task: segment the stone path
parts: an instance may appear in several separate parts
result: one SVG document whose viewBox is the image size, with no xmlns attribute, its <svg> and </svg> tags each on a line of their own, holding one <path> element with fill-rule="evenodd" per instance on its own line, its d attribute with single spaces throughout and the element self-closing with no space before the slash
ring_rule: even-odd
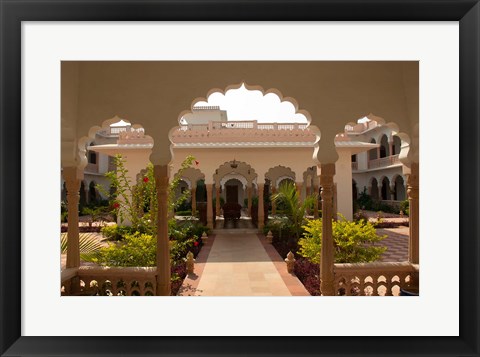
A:
<svg viewBox="0 0 480 357">
<path fill-rule="evenodd" d="M 387 247 L 387 251 L 382 255 L 381 260 L 383 262 L 402 262 L 408 260 L 409 227 L 399 227 L 397 228 L 389 228 L 377 229 L 377 234 L 382 235 L 387 235 L 387 238 L 381 241 L 380 245 Z"/>
<path fill-rule="evenodd" d="M 245 230 L 239 229 L 231 230 L 227 229 L 218 234 L 205 245 L 197 258 L 195 266 L 195 273 L 188 275 L 178 295 L 201 296 L 276 296 L 309 295 L 301 283 L 297 278 L 286 271 L 286 264 L 271 245 L 267 245 L 253 230 Z"/>
</svg>

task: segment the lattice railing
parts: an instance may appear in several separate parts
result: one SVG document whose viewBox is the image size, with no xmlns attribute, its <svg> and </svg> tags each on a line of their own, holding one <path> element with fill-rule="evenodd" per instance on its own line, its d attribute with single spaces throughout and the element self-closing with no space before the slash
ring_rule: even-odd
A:
<svg viewBox="0 0 480 357">
<path fill-rule="evenodd" d="M 106 267 L 99 267 L 83 266 L 77 269 L 66 269 L 62 274 L 62 295 L 85 295 L 108 296 L 152 296 L 156 295 L 156 267 L 118 267 L 114 268 Z"/>
<path fill-rule="evenodd" d="M 409 288 L 409 286 L 412 281 L 412 274 L 419 271 L 417 267 L 408 262 L 385 262 L 383 263 L 366 263 L 344 264 L 335 264 L 334 268 L 335 274 L 335 288 L 337 295 L 357 296 L 392 296 L 399 295 L 401 289 Z"/>
<path fill-rule="evenodd" d="M 395 155 L 389 156 L 382 158 L 368 161 L 368 168 L 370 169 L 375 168 L 388 166 L 401 163 L 399 159 L 399 155 Z"/>
</svg>

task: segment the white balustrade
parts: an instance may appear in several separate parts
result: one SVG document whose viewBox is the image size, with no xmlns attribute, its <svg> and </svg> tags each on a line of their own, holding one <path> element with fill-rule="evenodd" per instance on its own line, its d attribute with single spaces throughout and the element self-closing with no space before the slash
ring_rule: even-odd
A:
<svg viewBox="0 0 480 357">
<path fill-rule="evenodd" d="M 380 262 L 376 263 L 334 264 L 335 280 L 335 286 L 336 294 L 350 296 L 354 295 L 365 296 L 388 296 L 399 295 L 401 289 L 407 289 L 412 281 L 412 274 L 418 271 L 418 266 L 415 266 L 408 262 Z"/>
<path fill-rule="evenodd" d="M 113 267 L 84 266 L 74 269 L 67 269 L 62 272 L 62 295 L 86 295 L 109 296 L 145 296 L 149 295 L 154 296 L 156 293 L 156 277 L 157 273 L 155 267 Z M 77 286 L 73 287 L 74 281 Z"/>
<path fill-rule="evenodd" d="M 401 163 L 399 159 L 399 155 L 395 155 L 389 156 L 382 158 L 368 161 L 368 168 L 371 169 L 376 168 L 389 166 Z"/>
</svg>

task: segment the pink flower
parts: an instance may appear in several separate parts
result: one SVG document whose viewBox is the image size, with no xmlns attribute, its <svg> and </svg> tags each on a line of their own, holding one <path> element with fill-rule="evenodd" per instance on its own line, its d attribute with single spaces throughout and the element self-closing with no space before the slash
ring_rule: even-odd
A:
<svg viewBox="0 0 480 357">
<path fill-rule="evenodd" d="M 144 177 L 143 180 L 144 183 L 146 183 L 150 180 L 149 179 L 148 177 Z"/>
<path fill-rule="evenodd" d="M 194 245 L 196 248 L 199 244 L 199 242 L 197 241 L 196 242 L 195 240 Z"/>
<path fill-rule="evenodd" d="M 120 206 L 120 204 L 118 202 L 114 202 L 112 206 L 114 209 L 118 209 Z"/>
</svg>

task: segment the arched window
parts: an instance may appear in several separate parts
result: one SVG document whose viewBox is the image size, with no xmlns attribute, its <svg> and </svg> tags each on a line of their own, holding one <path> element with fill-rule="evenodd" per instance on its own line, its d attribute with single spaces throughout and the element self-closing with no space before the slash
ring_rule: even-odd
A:
<svg viewBox="0 0 480 357">
<path fill-rule="evenodd" d="M 379 197 L 378 187 L 378 183 L 376 179 L 377 178 L 373 178 L 371 182 L 370 195 L 373 199 L 378 199 Z"/>
<path fill-rule="evenodd" d="M 394 199 L 398 201 L 404 201 L 406 198 L 406 192 L 403 178 L 401 176 L 397 176 L 395 179 L 395 188 Z"/>
<path fill-rule="evenodd" d="M 384 135 L 381 137 L 380 146 L 380 158 L 383 158 L 389 156 L 389 146 L 388 139 L 386 135 Z"/>
<path fill-rule="evenodd" d="M 205 185 L 205 181 L 203 179 L 197 181 L 196 200 L 198 202 L 207 202 L 207 194 Z"/>
<path fill-rule="evenodd" d="M 89 151 L 88 154 L 88 163 L 95 164 L 97 163 L 97 153 L 93 151 Z"/>
<path fill-rule="evenodd" d="M 390 183 L 388 178 L 386 177 L 382 179 L 381 196 L 382 196 L 381 199 L 384 200 L 389 200 L 391 199 L 390 192 Z"/>
<path fill-rule="evenodd" d="M 378 158 L 377 155 L 377 148 L 374 148 L 369 151 L 369 160 L 374 160 Z M 376 144 L 374 143 L 376 143 L 375 139 L 371 139 L 370 143 Z"/>
<path fill-rule="evenodd" d="M 357 200 L 358 196 L 358 193 L 357 184 L 355 180 L 352 180 L 352 197 L 353 201 Z"/>
<path fill-rule="evenodd" d="M 401 139 L 397 136 L 393 136 L 393 140 L 392 155 L 398 155 L 400 153 L 401 149 Z"/>
<path fill-rule="evenodd" d="M 93 203 L 97 201 L 98 197 L 97 194 L 96 185 L 94 181 L 93 181 L 89 183 L 88 197 L 88 201 L 89 203 Z"/>
</svg>

